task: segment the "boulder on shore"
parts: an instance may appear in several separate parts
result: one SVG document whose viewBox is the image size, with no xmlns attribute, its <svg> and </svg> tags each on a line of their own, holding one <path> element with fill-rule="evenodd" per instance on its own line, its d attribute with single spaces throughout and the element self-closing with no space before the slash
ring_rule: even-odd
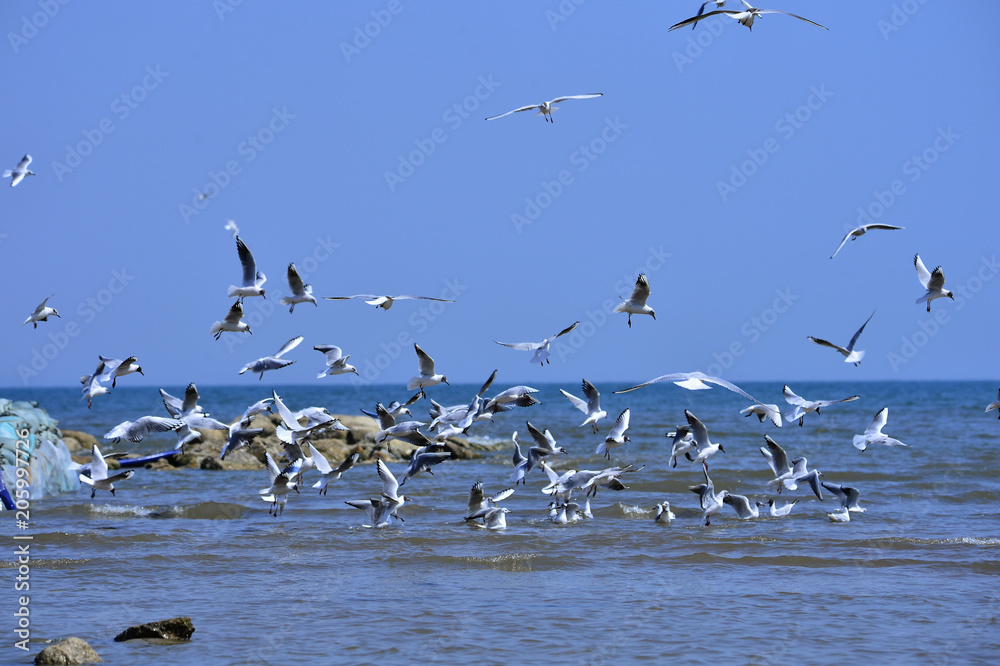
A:
<svg viewBox="0 0 1000 666">
<path fill-rule="evenodd" d="M 70 637 L 58 643 L 45 648 L 34 658 L 34 665 L 67 665 L 93 663 L 103 663 L 103 661 L 87 642 L 77 637 Z"/>
</svg>

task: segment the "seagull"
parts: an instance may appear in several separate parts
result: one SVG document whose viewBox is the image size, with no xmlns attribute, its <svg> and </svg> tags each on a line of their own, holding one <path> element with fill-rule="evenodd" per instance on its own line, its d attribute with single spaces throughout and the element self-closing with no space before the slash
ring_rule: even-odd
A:
<svg viewBox="0 0 1000 666">
<path fill-rule="evenodd" d="M 865 451 L 869 444 L 882 444 L 888 446 L 909 446 L 904 443 L 881 432 L 887 423 L 888 413 L 888 407 L 883 407 L 875 416 L 867 428 L 864 434 L 853 436 L 853 445 L 861 451 Z"/>
<path fill-rule="evenodd" d="M 847 398 L 836 400 L 830 400 L 808 401 L 798 396 L 785 384 L 782 391 L 786 401 L 795 407 L 785 414 L 784 418 L 790 422 L 797 420 L 802 427 L 805 414 L 814 412 L 820 415 L 820 409 L 835 404 L 853 401 L 859 399 L 860 395 L 854 395 Z"/>
<path fill-rule="evenodd" d="M 795 489 L 795 485 L 793 475 L 793 471 L 786 453 L 780 445 L 770 437 L 765 435 L 767 447 L 760 447 L 759 449 L 767 461 L 769 466 L 774 474 L 775 478 L 767 483 L 770 485 L 776 485 L 778 493 L 781 494 L 782 486 L 791 481 L 791 489 Z"/>
<path fill-rule="evenodd" d="M 331 345 L 316 345 L 313 349 L 325 354 L 327 367 L 321 372 L 317 374 L 317 378 L 350 373 L 359 374 L 357 370 L 354 366 L 347 363 L 351 355 L 343 356 L 341 348 Z"/>
<path fill-rule="evenodd" d="M 421 394 L 417 392 L 405 403 L 401 403 L 394 401 L 384 408 L 394 419 L 404 414 L 410 415 L 411 413 L 408 407 L 416 402 L 421 398 Z M 361 408 L 362 413 L 379 421 L 377 414 Z"/>
<path fill-rule="evenodd" d="M 523 385 L 519 385 L 502 391 L 486 402 L 483 409 L 493 414 L 509 410 L 508 405 L 512 404 L 518 407 L 526 408 L 541 403 L 530 394 L 539 392 L 538 389 Z M 485 386 L 480 395 L 486 391 Z"/>
<path fill-rule="evenodd" d="M 515 482 L 515 488 L 518 483 L 522 483 L 526 485 L 524 478 L 528 470 L 529 459 L 522 454 L 520 447 L 520 443 L 517 436 L 517 431 L 513 432 L 512 439 L 514 446 L 512 461 L 515 469 L 510 479 Z"/>
<path fill-rule="evenodd" d="M 808 335 L 807 339 L 817 344 L 835 349 L 845 356 L 845 362 L 852 363 L 857 367 L 865 355 L 865 351 L 854 351 L 855 344 L 864 329 L 873 316 L 875 312 L 873 312 L 863 325 L 859 328 L 851 339 L 846 349 L 823 339 L 819 339 Z"/>
<path fill-rule="evenodd" d="M 629 428 L 630 411 L 627 407 L 618 417 L 605 440 L 599 444 L 596 450 L 596 454 L 602 454 L 610 461 L 610 449 L 620 446 L 622 446 L 631 440 L 624 433 Z"/>
<path fill-rule="evenodd" d="M 714 485 L 709 477 L 706 468 L 705 473 L 706 483 L 691 487 L 688 489 L 699 495 L 701 506 L 703 510 L 703 515 L 704 525 L 708 526 L 712 516 L 720 511 L 729 492 L 724 490 L 717 494 L 714 492 Z"/>
<path fill-rule="evenodd" d="M 547 122 L 554 122 L 551 116 L 554 111 L 559 107 L 552 106 L 567 100 L 578 99 L 590 99 L 602 96 L 603 93 L 588 94 L 559 97 L 539 104 L 520 107 L 499 115 L 485 118 L 488 120 L 492 120 L 504 117 L 515 113 L 533 110 L 539 110 L 535 115 L 542 115 Z"/>
<path fill-rule="evenodd" d="M 650 307 L 646 305 L 646 301 L 650 294 L 650 288 L 645 274 L 639 274 L 633 292 L 629 298 L 614 308 L 614 312 L 619 313 L 628 313 L 628 325 L 631 329 L 631 316 L 634 314 L 649 314 L 655 321 L 655 311 Z"/>
<path fill-rule="evenodd" d="M 900 230 L 905 228 L 886 224 L 872 223 L 856 227 L 848 232 L 843 238 L 840 244 L 830 258 L 833 259 L 846 243 L 849 240 L 853 241 L 862 236 L 868 231 L 873 229 L 894 230 Z"/>
<path fill-rule="evenodd" d="M 268 512 L 276 517 L 283 512 L 288 493 L 294 490 L 298 492 L 296 482 L 291 480 L 293 475 L 288 469 L 280 471 L 270 452 L 265 452 L 267 470 L 270 482 L 270 486 L 259 491 L 262 500 L 273 503 Z"/>
<path fill-rule="evenodd" d="M 381 459 L 377 461 L 377 472 L 383 484 L 381 496 L 388 502 L 388 509 L 391 516 L 398 519 L 397 511 L 409 498 L 403 495 L 398 495 L 398 491 L 399 485 L 394 477 L 388 469 L 384 462 Z"/>
<path fill-rule="evenodd" d="M 144 416 L 133 422 L 127 420 L 119 424 L 104 435 L 104 439 L 109 439 L 117 443 L 123 438 L 133 443 L 137 443 L 142 440 L 145 435 L 155 432 L 167 432 L 176 430 L 185 425 L 184 421 L 153 416 Z"/>
<path fill-rule="evenodd" d="M 826 513 L 832 522 L 850 522 L 850 517 L 849 510 L 846 506 L 834 512 Z"/>
<path fill-rule="evenodd" d="M 175 432 L 178 436 L 178 441 L 174 449 L 181 452 L 187 444 L 203 439 L 201 433 L 193 429 L 223 430 L 228 431 L 232 430 L 229 426 L 215 419 L 199 414 L 193 414 L 179 418 L 184 424 Z"/>
<path fill-rule="evenodd" d="M 431 467 L 451 458 L 452 453 L 439 444 L 432 444 L 417 448 L 413 453 L 408 467 L 399 480 L 399 486 L 404 485 L 407 479 L 425 472 L 433 476 Z"/>
<path fill-rule="evenodd" d="M 943 288 L 945 280 L 944 273 L 940 266 L 936 267 L 932 273 L 928 271 L 917 253 L 914 257 L 914 264 L 917 271 L 919 281 L 926 290 L 926 293 L 915 301 L 918 304 L 926 301 L 927 305 L 927 312 L 931 311 L 931 301 L 937 298 L 946 297 L 954 299 L 953 293 Z"/>
<path fill-rule="evenodd" d="M 210 329 L 210 333 L 214 336 L 216 340 L 219 340 L 222 332 L 228 331 L 233 332 L 244 332 L 252 334 L 249 325 L 241 320 L 244 313 L 241 301 L 237 300 L 230 309 L 224 320 L 214 322 Z"/>
<path fill-rule="evenodd" d="M 792 483 L 790 486 L 788 480 L 785 481 L 785 486 L 791 490 L 797 489 L 797 483 L 802 482 L 807 482 L 820 501 L 824 499 L 819 479 L 822 475 L 822 473 L 814 469 L 810 471 L 807 467 L 807 459 L 803 457 L 799 457 L 792 460 L 793 466 L 791 479 Z"/>
<path fill-rule="evenodd" d="M 230 426 L 228 430 L 229 434 L 228 439 L 221 452 L 219 459 L 224 461 L 226 456 L 244 447 L 249 448 L 253 438 L 259 435 L 263 432 L 263 428 L 244 428 L 242 422 L 237 422 Z"/>
<path fill-rule="evenodd" d="M 677 458 L 681 455 L 685 455 L 689 460 L 693 460 L 689 454 L 690 451 L 698 449 L 698 443 L 694 436 L 694 433 L 690 425 L 676 426 L 676 430 L 665 435 L 672 438 L 672 447 L 670 457 L 670 462 L 671 468 L 676 468 Z"/>
<path fill-rule="evenodd" d="M 707 459 L 719 451 L 726 452 L 721 444 L 714 444 L 710 442 L 707 429 L 703 423 L 689 411 L 685 409 L 685 414 L 699 452 L 692 462 L 692 465 L 701 462 L 707 471 L 708 467 Z"/>
<path fill-rule="evenodd" d="M 123 360 L 99 356 L 99 358 L 105 367 L 105 371 L 100 379 L 104 382 L 111 378 L 112 383 L 112 388 L 116 388 L 116 382 L 117 378 L 128 374 L 137 373 L 144 376 L 142 369 L 138 364 L 136 355 Z"/>
<path fill-rule="evenodd" d="M 661 376 L 632 387 L 613 392 L 619 394 L 639 389 L 652 384 L 667 381 L 672 382 L 679 386 L 688 390 L 703 390 L 712 388 L 708 384 L 715 384 L 745 397 L 763 408 L 766 412 L 769 419 L 777 426 L 781 426 L 780 414 L 776 410 L 771 410 L 772 406 L 764 404 L 737 386 L 723 379 L 697 372 L 674 373 Z"/>
<path fill-rule="evenodd" d="M 435 373 L 435 367 L 434 360 L 415 343 L 414 346 L 418 361 L 419 374 L 410 379 L 407 385 L 407 390 L 419 389 L 421 396 L 426 397 L 424 390 L 425 388 L 442 383 L 449 384 L 446 376 Z"/>
<path fill-rule="evenodd" d="M 550 504 L 550 520 L 558 524 L 564 524 L 579 522 L 582 518 L 579 504 L 575 502 L 570 502 L 562 503 L 555 501 Z"/>
<path fill-rule="evenodd" d="M 380 429 L 375 436 L 375 440 L 380 443 L 391 437 L 408 441 L 411 434 L 416 433 L 422 437 L 424 436 L 416 431 L 427 423 L 418 421 L 409 421 L 397 422 L 395 417 L 380 403 L 376 403 L 376 418 L 379 424 Z"/>
<path fill-rule="evenodd" d="M 447 299 L 422 296 L 406 295 L 398 295 L 394 296 L 367 294 L 358 294 L 349 296 L 323 297 L 327 300 L 339 300 L 364 299 L 367 304 L 386 310 L 390 309 L 395 301 L 402 300 L 427 300 L 441 302 L 452 303 L 456 301 Z"/>
<path fill-rule="evenodd" d="M 549 362 L 549 345 L 553 340 L 574 330 L 581 322 L 577 321 L 571 325 L 558 333 L 540 342 L 509 343 L 505 343 L 494 340 L 495 343 L 518 350 L 525 351 L 533 351 L 534 354 L 530 362 L 542 365 Z"/>
<path fill-rule="evenodd" d="M 742 520 L 754 519 L 759 517 L 759 511 L 756 504 L 752 504 L 746 496 L 727 493 L 722 501 L 726 504 L 730 505 L 736 512 L 738 517 Z"/>
<path fill-rule="evenodd" d="M 304 284 L 296 268 L 294 263 L 289 263 L 287 270 L 287 279 L 292 296 L 282 297 L 279 302 L 283 305 L 290 305 L 289 313 L 292 313 L 296 304 L 307 302 L 318 305 L 316 300 L 312 293 L 312 285 Z"/>
<path fill-rule="evenodd" d="M 528 450 L 528 461 L 525 473 L 531 469 L 536 462 L 550 455 L 567 454 L 565 447 L 557 446 L 554 437 L 548 429 L 541 431 L 530 423 L 526 421 L 526 426 L 535 444 Z"/>
<path fill-rule="evenodd" d="M 27 169 L 32 160 L 31 156 L 26 153 L 13 170 L 5 170 L 3 174 L 4 178 L 11 177 L 11 187 L 15 186 L 28 175 L 35 175 L 35 173 Z"/>
<path fill-rule="evenodd" d="M 492 529 L 501 529 L 505 526 L 505 514 L 509 511 L 505 510 L 499 510 L 499 516 L 495 515 L 499 508 L 497 504 L 514 493 L 514 488 L 507 488 L 491 496 L 486 497 L 481 480 L 471 488 L 468 504 L 468 514 L 463 518 L 467 521 L 482 519 L 485 527 Z M 490 527 L 491 520 L 498 526 Z"/>
<path fill-rule="evenodd" d="M 285 354 L 297 347 L 304 340 L 303 336 L 298 336 L 287 341 L 273 356 L 263 357 L 245 365 L 238 373 L 241 375 L 248 371 L 255 373 L 260 373 L 259 380 L 262 380 L 264 372 L 284 368 L 296 361 L 280 358 Z"/>
<path fill-rule="evenodd" d="M 135 474 L 134 470 L 130 470 L 108 477 L 108 464 L 95 443 L 92 448 L 92 461 L 89 467 L 89 475 L 79 474 L 80 481 L 92 487 L 91 499 L 95 497 L 97 489 L 108 490 L 114 497 L 115 493 L 114 482 L 129 479 Z"/>
<path fill-rule="evenodd" d="M 105 366 L 103 360 L 99 360 L 99 364 L 93 374 L 80 377 L 83 385 L 81 400 L 85 399 L 88 400 L 88 409 L 92 408 L 92 402 L 93 398 L 111 392 L 106 386 L 102 386 L 100 382 L 105 372 Z"/>
<path fill-rule="evenodd" d="M 655 522 L 665 524 L 675 519 L 675 514 L 670 509 L 670 505 L 669 501 L 663 501 L 665 502 L 656 504 L 656 511 Z"/>
<path fill-rule="evenodd" d="M 347 501 L 345 503 L 355 508 L 365 511 L 368 517 L 370 524 L 362 524 L 366 528 L 384 528 L 392 525 L 394 518 L 403 519 L 391 513 L 391 505 L 387 500 L 381 499 L 370 499 L 368 500 Z"/>
<path fill-rule="evenodd" d="M 823 482 L 822 486 L 838 497 L 841 502 L 841 506 L 851 512 L 867 512 L 866 508 L 860 507 L 859 502 L 860 493 L 856 488 L 835 484 Z"/>
<path fill-rule="evenodd" d="M 753 415 L 757 416 L 761 423 L 766 418 L 770 418 L 776 427 L 781 427 L 782 423 L 778 404 L 755 404 L 740 411 L 740 413 L 746 417 Z"/>
<path fill-rule="evenodd" d="M 323 430 L 326 426 L 325 422 L 308 426 L 302 426 L 295 415 L 285 404 L 272 388 L 273 404 L 277 409 L 282 422 L 276 429 L 275 433 L 283 444 L 297 445 L 314 431 Z M 293 463 L 295 459 L 290 459 Z"/>
<path fill-rule="evenodd" d="M 231 232 L 231 237 L 235 239 L 239 234 L 239 229 L 237 225 L 234 220 L 228 220 L 225 225 L 224 229 Z"/>
<path fill-rule="evenodd" d="M 360 455 L 357 451 L 353 453 L 345 459 L 338 468 L 334 469 L 323 455 L 310 442 L 309 447 L 316 468 L 322 475 L 321 479 L 316 482 L 312 487 L 319 489 L 319 494 L 326 495 L 329 483 L 340 479 L 342 474 L 354 466 L 358 460 Z"/>
<path fill-rule="evenodd" d="M 998 389 L 998 397 L 996 401 L 992 402 L 986 407 L 985 412 L 987 413 L 994 410 L 998 410 L 998 418 L 1000 418 L 1000 389 Z"/>
<path fill-rule="evenodd" d="M 258 414 L 265 412 L 271 413 L 271 407 L 274 402 L 274 398 L 265 398 L 248 407 L 240 417 L 239 424 L 243 427 L 247 427 L 251 424 L 254 417 Z M 195 398 L 198 396 L 195 388 Z"/>
<path fill-rule="evenodd" d="M 780 506 L 775 505 L 775 500 L 771 499 L 766 503 L 757 501 L 757 506 L 760 507 L 769 506 L 769 515 L 772 517 L 780 517 L 787 516 L 797 501 L 786 502 L 786 503 Z"/>
<path fill-rule="evenodd" d="M 579 425 L 583 426 L 591 425 L 594 434 L 600 432 L 597 424 L 600 420 L 607 416 L 607 412 L 601 409 L 600 404 L 600 395 L 595 386 L 587 380 L 583 378 L 582 383 L 582 391 L 587 401 L 576 397 L 564 390 L 560 389 L 560 393 L 565 397 L 578 409 L 586 415 L 585 421 Z"/>
<path fill-rule="evenodd" d="M 243 241 L 238 236 L 236 237 L 238 253 L 243 270 L 242 284 L 238 286 L 230 286 L 227 295 L 231 298 L 236 297 L 241 301 L 246 297 L 260 296 L 266 298 L 265 291 L 262 286 L 266 280 L 266 276 L 257 270 L 256 264 L 253 255 Z"/>
<path fill-rule="evenodd" d="M 196 385 L 192 382 L 186 387 L 184 399 L 182 400 L 171 395 L 162 389 L 159 390 L 165 407 L 169 414 L 174 418 L 179 418 L 195 414 L 206 416 L 210 415 L 198 404 L 199 394 Z"/>
<path fill-rule="evenodd" d="M 716 10 L 706 13 L 700 13 L 694 17 L 682 21 L 670 27 L 670 31 L 693 24 L 712 16 L 717 15 L 727 15 L 737 20 L 742 24 L 751 29 L 755 19 L 760 17 L 765 14 L 782 14 L 790 16 L 824 29 L 829 29 L 824 26 L 801 16 L 780 10 L 763 9 L 759 9 L 752 6 L 745 0 L 740 0 L 746 8 L 746 11 L 724 10 Z"/>
<path fill-rule="evenodd" d="M 33 323 L 33 328 L 37 328 L 37 323 L 47 321 L 49 316 L 61 317 L 55 308 L 47 307 L 46 302 L 55 295 L 53 294 L 46 298 L 38 305 L 34 311 L 22 324 Z"/>
</svg>

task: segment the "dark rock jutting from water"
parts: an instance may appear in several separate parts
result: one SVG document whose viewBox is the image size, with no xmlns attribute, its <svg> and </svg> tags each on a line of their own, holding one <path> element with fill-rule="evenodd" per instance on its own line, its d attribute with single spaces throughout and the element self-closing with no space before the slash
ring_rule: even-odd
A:
<svg viewBox="0 0 1000 666">
<path fill-rule="evenodd" d="M 120 633 L 113 640 L 117 642 L 138 639 L 148 639 L 168 641 L 189 641 L 195 629 L 190 617 L 185 616 L 133 626 Z"/>
</svg>

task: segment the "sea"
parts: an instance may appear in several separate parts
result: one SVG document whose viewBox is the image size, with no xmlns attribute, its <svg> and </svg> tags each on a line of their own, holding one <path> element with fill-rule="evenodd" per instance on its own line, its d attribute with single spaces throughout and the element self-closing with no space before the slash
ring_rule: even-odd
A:
<svg viewBox="0 0 1000 666">
<path fill-rule="evenodd" d="M 315 471 L 276 519 L 257 493 L 269 484 L 265 471 L 143 470 L 92 500 L 89 490 L 31 501 L 30 526 L 30 592 L 14 592 L 15 541 L 1 560 L 6 582 L 3 663 L 29 664 L 40 649 L 69 635 L 85 639 L 108 664 L 684 663 L 703 664 L 871 663 L 996 664 L 1000 659 L 1000 472 L 1000 420 L 983 409 L 996 397 L 996 382 L 807 382 L 790 387 L 808 400 L 861 397 L 779 427 L 739 413 L 750 402 L 722 388 L 690 392 L 667 382 L 616 396 L 629 383 L 597 384 L 608 415 L 596 436 L 558 388 L 581 396 L 579 385 L 534 383 L 541 404 L 499 415 L 494 424 L 475 423 L 469 438 L 504 445 L 481 459 L 446 462 L 405 484 L 404 522 L 385 529 L 365 529 L 366 515 L 344 502 L 380 496 L 381 488 L 374 464 L 357 465 L 321 497 L 312 487 Z M 511 486 L 511 433 L 528 440 L 525 421 L 551 432 L 568 453 L 550 459 L 558 471 L 632 465 L 640 470 L 624 474 L 625 491 L 600 490 L 591 501 L 593 519 L 565 525 L 550 522 L 544 472 L 536 467 L 503 505 L 510 509 L 505 531 L 489 531 L 464 521 L 470 488 L 480 480 L 489 495 Z M 759 500 L 797 501 L 788 517 L 740 520 L 728 505 L 706 527 L 692 486 L 703 482 L 702 467 L 683 460 L 670 468 L 668 431 L 685 422 L 685 409 L 696 415 L 725 449 L 708 460 L 715 488 Z M 76 389 L 0 389 L 0 397 L 35 400 L 65 427 L 101 435 L 122 420 L 165 413 L 156 388 L 120 387 L 87 409 Z M 760 451 L 767 433 L 793 457 L 804 456 L 824 481 L 856 487 L 867 510 L 840 524 L 827 517 L 840 503 L 826 493 L 822 502 L 805 485 L 777 496 L 767 482 L 773 477 Z M 330 384 L 274 387 L 292 409 L 316 405 L 344 415 L 409 396 L 401 387 Z M 220 420 L 232 420 L 272 388 L 255 384 L 236 387 L 200 386 L 201 404 Z M 190 616 L 196 631 L 186 643 L 113 642 L 114 636 L 133 624 Z M 909 446 L 856 449 L 851 442 L 884 406 L 890 407 L 886 432 Z M 623 409 L 631 409 L 630 443 L 613 450 L 611 464 L 594 451 Z M 14 649 L 14 599 L 30 596 L 30 651 Z M 426 393 L 445 405 L 467 403 L 479 386 L 433 386 Z M 785 406 L 779 382 L 749 382 L 740 386 L 760 400 Z M 172 447 L 172 437 L 148 437 L 128 450 L 147 455 Z M 668 500 L 676 518 L 665 525 L 655 521 L 655 504 Z M 414 405 L 414 417 L 426 418 L 426 401 Z M 0 516 L 7 534 L 15 532 L 7 512 Z"/>
</svg>

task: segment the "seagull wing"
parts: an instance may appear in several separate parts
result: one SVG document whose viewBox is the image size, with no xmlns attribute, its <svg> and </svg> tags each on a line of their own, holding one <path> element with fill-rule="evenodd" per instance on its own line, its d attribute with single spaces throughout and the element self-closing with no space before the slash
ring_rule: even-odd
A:
<svg viewBox="0 0 1000 666">
<path fill-rule="evenodd" d="M 787 403 L 793 405 L 800 406 L 804 405 L 808 402 L 797 395 L 785 384 L 783 387 L 783 395 Z"/>
<path fill-rule="evenodd" d="M 764 455 L 768 460 L 770 466 L 776 477 L 780 476 L 788 471 L 790 467 L 786 452 L 770 437 L 765 435 L 767 455 Z"/>
<path fill-rule="evenodd" d="M 341 348 L 331 345 L 318 345 L 314 346 L 314 350 L 319 351 L 325 355 L 327 364 L 332 366 L 343 356 Z"/>
<path fill-rule="evenodd" d="M 616 420 L 614 425 L 609 433 L 608 438 L 616 440 L 620 440 L 629 426 L 630 416 L 630 409 L 624 409 Z"/>
<path fill-rule="evenodd" d="M 600 394 L 594 385 L 585 378 L 582 382 L 582 388 L 585 398 L 586 396 L 588 410 L 593 411 L 600 411 Z"/>
<path fill-rule="evenodd" d="M 929 289 L 929 284 L 931 277 L 931 275 L 920 258 L 918 253 L 914 257 L 914 263 L 918 276 L 919 281 L 925 289 Z"/>
<path fill-rule="evenodd" d="M 559 97 L 554 99 L 549 102 L 549 104 L 553 104 L 562 102 L 567 100 L 578 99 L 590 99 L 598 97 L 603 96 L 603 93 L 593 93 L 591 94 L 575 95 Z"/>
<path fill-rule="evenodd" d="M 315 448 L 311 442 L 309 445 L 310 455 L 317 470 L 324 475 L 329 474 L 333 471 L 333 469 L 329 462 L 322 454 L 322 453 Z"/>
<path fill-rule="evenodd" d="M 853 351 L 856 343 L 867 324 L 875 314 L 875 310 L 873 312 L 863 325 L 859 328 L 850 341 L 847 347 L 847 351 Z"/>
<path fill-rule="evenodd" d="M 242 266 L 243 271 L 242 286 L 254 286 L 257 272 L 255 260 L 249 249 L 241 239 L 237 237 L 237 246 L 239 258 Z"/>
<path fill-rule="evenodd" d="M 860 228 L 855 228 L 848 232 L 843 238 L 841 242 L 835 251 L 831 256 L 831 259 L 835 257 L 846 243 L 855 233 Z"/>
<path fill-rule="evenodd" d="M 544 343 L 527 342 L 519 343 L 505 343 L 494 340 L 494 342 L 503 346 L 522 351 L 534 351 L 544 346 Z"/>
<path fill-rule="evenodd" d="M 580 321 L 577 321 L 572 324 L 550 338 L 549 338 L 547 342 L 553 340 L 574 330 L 580 323 Z"/>
<path fill-rule="evenodd" d="M 675 24 L 668 29 L 669 32 L 686 26 L 695 24 L 700 21 L 716 15 L 725 14 L 732 15 L 742 13 L 732 10 L 716 10 L 706 13 L 700 14 Z"/>
<path fill-rule="evenodd" d="M 182 413 L 192 413 L 197 407 L 197 403 L 199 398 L 199 394 L 195 383 L 190 383 L 185 390 L 185 396 L 182 405 L 181 404 Z"/>
<path fill-rule="evenodd" d="M 694 437 L 696 443 L 699 449 L 707 446 L 710 444 L 706 426 L 695 416 L 689 411 L 685 409 L 685 415 Z"/>
<path fill-rule="evenodd" d="M 887 423 L 888 413 L 888 407 L 883 407 L 875 416 L 865 432 L 866 435 L 882 435 L 882 428 L 884 428 Z"/>
<path fill-rule="evenodd" d="M 368 300 L 377 298 L 377 296 L 372 294 L 354 294 L 356 295 L 344 296 L 328 297 L 324 297 L 324 299 L 329 300 L 337 300 L 362 299 Z"/>
<path fill-rule="evenodd" d="M 943 289 L 945 278 L 942 268 L 939 266 L 934 269 L 926 288 L 931 291 L 937 291 Z"/>
<path fill-rule="evenodd" d="M 288 408 L 274 390 L 272 390 L 272 396 L 274 403 L 278 410 L 278 413 L 284 424 L 289 430 L 297 431 L 302 429 L 294 415 Z"/>
<path fill-rule="evenodd" d="M 814 336 L 807 336 L 807 339 L 819 345 L 829 347 L 835 349 L 846 356 L 850 353 L 850 348 L 846 349 L 840 346 L 826 340 L 813 337 Z"/>
<path fill-rule="evenodd" d="M 578 409 L 582 412 L 586 414 L 590 411 L 587 402 L 569 393 L 562 389 L 560 389 L 560 393 L 565 397 Z"/>
<path fill-rule="evenodd" d="M 497 376 L 498 370 L 495 369 L 492 373 L 488 379 L 481 388 L 477 394 L 478 397 L 482 397 L 489 389 Z"/>
<path fill-rule="evenodd" d="M 540 108 L 540 105 L 530 105 L 515 109 L 499 115 L 485 118 L 488 120 L 492 120 L 508 116 L 515 113 L 538 109 Z"/>
<path fill-rule="evenodd" d="M 287 341 L 278 351 L 272 356 L 276 359 L 281 358 L 284 354 L 289 352 L 298 346 L 303 340 L 303 336 L 298 336 Z"/>
<path fill-rule="evenodd" d="M 388 469 L 383 460 L 377 460 L 377 471 L 383 485 L 382 490 L 382 494 L 388 498 L 393 500 L 397 500 L 398 483 L 396 479 Z"/>
<path fill-rule="evenodd" d="M 287 270 L 287 278 L 290 289 L 293 295 L 302 296 L 305 292 L 305 287 L 301 278 L 296 268 L 294 263 L 289 263 Z"/>
<path fill-rule="evenodd" d="M 92 460 L 90 468 L 90 478 L 95 481 L 102 480 L 107 478 L 108 467 L 106 462 L 97 445 L 95 444 L 92 448 Z"/>
<path fill-rule="evenodd" d="M 436 374 L 434 360 L 416 344 L 414 346 L 418 359 L 419 371 L 421 375 L 432 375 Z"/>
<path fill-rule="evenodd" d="M 645 274 L 640 274 L 637 279 L 636 284 L 629 300 L 629 302 L 639 306 L 645 305 L 646 301 L 650 294 L 650 288 Z"/>
<path fill-rule="evenodd" d="M 230 309 L 225 318 L 225 323 L 232 324 L 238 324 L 242 318 L 244 311 L 241 302 L 237 300 Z"/>
</svg>

